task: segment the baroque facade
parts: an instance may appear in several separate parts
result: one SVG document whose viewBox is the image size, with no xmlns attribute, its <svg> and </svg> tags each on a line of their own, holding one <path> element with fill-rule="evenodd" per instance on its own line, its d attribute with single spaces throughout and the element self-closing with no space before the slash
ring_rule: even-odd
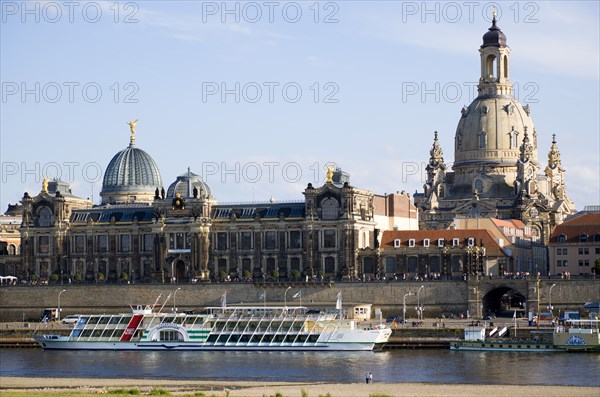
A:
<svg viewBox="0 0 600 397">
<path fill-rule="evenodd" d="M 105 172 L 99 205 L 72 195 L 67 184 L 59 181 L 46 182 L 37 196 L 32 197 L 26 192 L 22 200 L 23 220 L 19 229 L 22 242 L 22 265 L 18 276 L 23 278 L 37 277 L 48 280 L 53 274 L 74 281 L 123 280 L 138 282 L 175 282 L 216 278 L 246 278 L 261 279 L 278 278 L 357 277 L 366 271 L 377 272 L 374 268 L 364 269 L 358 258 L 359 251 L 375 247 L 380 227 L 417 224 L 417 212 L 408 195 L 403 193 L 382 196 L 350 185 L 348 174 L 338 169 L 329 169 L 323 186 L 306 186 L 303 201 L 238 204 L 218 204 L 207 184 L 189 169 L 181 175 L 165 190 L 156 164 L 149 154 L 135 146 L 133 126 L 129 146 L 112 157 Z"/>
<path fill-rule="evenodd" d="M 506 37 L 497 25 L 495 15 L 492 24 L 483 37 L 483 43 L 479 49 L 481 70 L 478 87 L 478 95 L 470 105 L 462 108 L 455 136 L 454 163 L 450 172 L 444 161 L 442 149 L 436 131 L 427 168 L 427 178 L 423 193 L 415 194 L 414 201 L 420 212 L 420 229 L 446 229 L 456 217 L 492 217 L 504 219 L 518 219 L 524 222 L 543 242 L 547 242 L 553 229 L 575 211 L 574 203 L 567 196 L 562 165 L 555 137 L 549 152 L 547 165 L 541 174 L 542 166 L 538 161 L 538 133 L 534 126 L 529 105 L 523 106 L 513 97 L 513 86 L 510 79 L 510 49 L 506 43 Z"/>
</svg>

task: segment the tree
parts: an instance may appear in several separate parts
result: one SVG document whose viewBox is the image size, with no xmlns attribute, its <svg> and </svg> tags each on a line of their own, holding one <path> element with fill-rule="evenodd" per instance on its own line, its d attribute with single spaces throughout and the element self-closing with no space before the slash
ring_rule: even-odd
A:
<svg viewBox="0 0 600 397">
<path fill-rule="evenodd" d="M 60 276 L 57 274 L 55 273 L 50 276 L 50 280 L 53 282 L 57 282 L 59 280 Z"/>
<path fill-rule="evenodd" d="M 242 274 L 243 278 L 250 278 L 251 274 L 249 270 L 244 270 Z"/>
<path fill-rule="evenodd" d="M 74 273 L 73 280 L 77 282 L 81 281 L 82 278 L 81 274 L 77 273 L 75 275 Z"/>
<path fill-rule="evenodd" d="M 594 265 L 593 271 L 597 277 L 600 273 L 600 257 L 599 257 L 595 260 Z"/>
<path fill-rule="evenodd" d="M 122 279 L 120 280 L 127 281 L 129 278 L 128 273 L 126 272 L 122 272 L 120 278 Z"/>
<path fill-rule="evenodd" d="M 99 272 L 96 277 L 97 280 L 100 281 L 104 281 L 105 279 L 105 275 L 103 273 Z"/>
<path fill-rule="evenodd" d="M 272 277 L 277 278 L 275 279 L 279 278 L 280 274 L 278 270 L 276 269 L 271 272 Z"/>
<path fill-rule="evenodd" d="M 300 271 L 296 270 L 293 270 L 292 269 L 291 274 L 294 279 L 299 279 L 301 275 Z"/>
</svg>

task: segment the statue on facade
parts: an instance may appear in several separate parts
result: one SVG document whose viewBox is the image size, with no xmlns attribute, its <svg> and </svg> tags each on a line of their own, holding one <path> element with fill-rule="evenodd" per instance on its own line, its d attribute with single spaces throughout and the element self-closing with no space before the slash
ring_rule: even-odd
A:
<svg viewBox="0 0 600 397">
<path fill-rule="evenodd" d="M 326 183 L 333 183 L 333 178 L 334 168 L 333 166 L 329 167 L 328 165 L 327 169 L 326 178 Z"/>
<path fill-rule="evenodd" d="M 43 178 L 42 185 L 42 192 L 44 193 L 48 193 L 48 180 L 47 178 Z"/>
</svg>

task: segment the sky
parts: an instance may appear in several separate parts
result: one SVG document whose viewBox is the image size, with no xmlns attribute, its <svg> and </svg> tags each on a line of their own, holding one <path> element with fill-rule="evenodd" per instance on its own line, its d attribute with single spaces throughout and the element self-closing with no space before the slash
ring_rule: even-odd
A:
<svg viewBox="0 0 600 397">
<path fill-rule="evenodd" d="M 599 1 L 454 2 L 390 1 L 226 1 L 69 1 L 29 2 L 0 0 L 0 163 L 1 167 L 0 212 L 21 199 L 24 193 L 39 194 L 43 176 L 70 182 L 73 194 L 99 202 L 104 170 L 114 155 L 129 146 L 129 121 L 137 120 L 136 145 L 151 155 L 158 165 L 165 188 L 189 168 L 204 178 L 219 203 L 302 200 L 306 184 L 320 185 L 324 182 L 326 166 L 334 164 L 351 174 L 351 185 L 378 193 L 422 191 L 434 131 L 438 131 L 445 161 L 451 166 L 454 156 L 454 136 L 462 107 L 473 101 L 480 70 L 479 49 L 495 8 L 511 52 L 510 74 L 518 101 L 530 105 L 538 136 L 539 159 L 543 169 L 555 133 L 566 174 L 567 191 L 579 211 L 586 205 L 600 205 L 600 62 Z"/>
</svg>

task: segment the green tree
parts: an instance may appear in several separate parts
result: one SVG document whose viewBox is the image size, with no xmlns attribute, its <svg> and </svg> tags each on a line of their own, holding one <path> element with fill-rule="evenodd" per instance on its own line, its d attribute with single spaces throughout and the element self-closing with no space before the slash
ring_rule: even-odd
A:
<svg viewBox="0 0 600 397">
<path fill-rule="evenodd" d="M 595 261 L 593 270 L 595 274 L 596 275 L 600 275 L 600 257 L 598 257 Z"/>
<path fill-rule="evenodd" d="M 105 279 L 105 275 L 103 273 L 99 272 L 96 277 L 97 280 L 100 281 L 104 281 Z"/>
<path fill-rule="evenodd" d="M 275 279 L 279 278 L 280 274 L 278 270 L 276 269 L 271 272 L 272 277 L 277 278 Z"/>
</svg>

